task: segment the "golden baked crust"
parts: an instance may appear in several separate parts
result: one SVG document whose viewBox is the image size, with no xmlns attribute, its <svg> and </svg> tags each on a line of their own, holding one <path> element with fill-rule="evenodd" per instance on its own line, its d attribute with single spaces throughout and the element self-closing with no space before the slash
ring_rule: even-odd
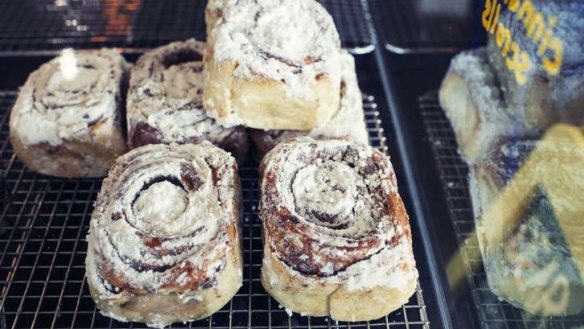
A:
<svg viewBox="0 0 584 329">
<path fill-rule="evenodd" d="M 365 122 L 363 108 L 362 95 L 359 87 L 355 70 L 354 57 L 344 50 L 342 52 L 341 84 L 340 105 L 331 118 L 324 124 L 311 130 L 298 131 L 286 130 L 273 130 L 249 129 L 248 133 L 255 145 L 259 160 L 277 144 L 293 138 L 304 136 L 308 136 L 317 139 L 343 139 L 362 144 L 368 144 L 368 134 Z"/>
<path fill-rule="evenodd" d="M 339 321 L 367 321 L 380 318 L 399 308 L 408 301 L 415 290 L 417 283 L 415 279 L 411 278 L 406 281 L 404 286 L 397 288 L 391 288 L 380 286 L 373 287 L 369 289 L 357 291 L 349 291 L 342 283 L 333 283 L 319 282 L 318 280 L 308 281 L 302 278 L 301 274 L 291 271 L 283 262 L 276 258 L 270 250 L 264 246 L 264 261 L 262 267 L 261 281 L 266 291 L 284 307 L 301 315 L 322 316 L 330 315 L 332 319 Z M 278 277 L 274 280 L 270 278 Z"/>
<path fill-rule="evenodd" d="M 338 108 L 339 100 L 339 84 L 325 76 L 316 78 L 313 90 L 315 95 L 313 100 L 307 100 L 289 95 L 283 82 L 258 76 L 251 79 L 237 77 L 234 72 L 239 64 L 229 61 L 217 62 L 212 58 L 206 57 L 206 70 L 208 70 L 208 80 L 203 95 L 203 103 L 210 116 L 216 118 L 220 121 L 225 118 L 234 117 L 239 119 L 243 125 L 253 128 L 278 130 L 282 129 L 297 130 L 308 130 L 326 123 Z M 230 126 L 229 119 L 225 119 Z"/>
<path fill-rule="evenodd" d="M 96 287 L 98 283 L 88 279 L 88 284 L 91 295 L 102 313 L 119 321 L 146 322 L 149 326 L 162 328 L 171 323 L 178 322 L 192 321 L 208 317 L 219 310 L 232 299 L 241 286 L 241 266 L 243 262 L 239 253 L 228 253 L 227 257 L 226 266 L 219 274 L 216 279 L 218 283 L 211 289 L 201 289 L 191 296 L 177 292 L 157 292 L 141 294 L 134 294 L 122 291 L 115 300 L 104 298 Z M 241 248 L 237 239 L 235 248 Z M 93 249 L 89 249 L 87 253 L 93 253 Z"/>
</svg>

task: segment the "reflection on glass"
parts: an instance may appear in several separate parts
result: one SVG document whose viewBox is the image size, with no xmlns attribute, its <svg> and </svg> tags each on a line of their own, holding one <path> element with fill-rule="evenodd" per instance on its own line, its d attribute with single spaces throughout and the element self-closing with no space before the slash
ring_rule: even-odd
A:
<svg viewBox="0 0 584 329">
<path fill-rule="evenodd" d="M 584 1 L 563 1 L 525 0 L 510 1 L 484 0 L 484 10 L 479 18 L 488 36 L 487 47 L 463 52 L 454 58 L 440 90 L 440 102 L 453 127 L 460 152 L 470 169 L 469 184 L 476 226 L 476 238 L 479 249 L 463 249 L 452 261 L 447 269 L 452 288 L 457 288 L 472 264 L 461 270 L 454 262 L 463 255 L 482 260 L 490 290 L 501 299 L 534 315 L 541 316 L 561 316 L 577 314 L 584 310 L 584 175 L 584 137 L 580 127 L 584 122 L 584 20 Z"/>
<path fill-rule="evenodd" d="M 109 37 L 116 36 L 125 36 L 131 39 L 132 35 L 132 20 L 133 14 L 140 6 L 141 0 L 108 0 L 103 8 L 103 13 L 105 20 L 105 30 L 103 35 L 95 36 L 91 37 L 91 41 L 96 42 L 102 42 L 107 41 Z"/>
<path fill-rule="evenodd" d="M 61 74 L 66 80 L 73 80 L 77 74 L 79 70 L 77 64 L 77 59 L 75 55 L 74 50 L 70 48 L 62 50 L 61 55 L 58 59 L 60 68 Z"/>
<path fill-rule="evenodd" d="M 477 227 L 477 235 L 490 289 L 498 296 L 512 304 L 534 314 L 546 316 L 570 315 L 584 310 L 584 283 L 582 277 L 584 270 L 584 172 L 580 169 L 584 163 L 584 136 L 578 127 L 559 124 L 553 126 L 540 141 L 529 140 L 509 141 L 498 144 L 489 155 L 471 166 L 470 186 Z M 449 275 L 456 275 L 451 265 Z"/>
<path fill-rule="evenodd" d="M 503 161 L 486 165 L 478 162 L 471 173 L 471 191 L 474 203 L 478 203 L 477 234 L 490 287 L 498 296 L 531 313 L 547 316 L 579 313 L 584 307 L 584 286 L 581 275 L 584 271 L 584 174 L 581 169 L 584 164 L 584 137 L 580 129 L 574 126 L 559 124 L 552 127 L 541 140 L 535 143 L 533 151 L 529 154 L 530 142 L 523 142 L 522 147 L 506 144 L 499 150 L 495 151 Z M 493 176 L 493 181 L 510 174 L 514 176 L 503 189 L 488 183 L 481 175 Z M 516 163 L 522 161 L 517 172 L 513 173 Z"/>
</svg>

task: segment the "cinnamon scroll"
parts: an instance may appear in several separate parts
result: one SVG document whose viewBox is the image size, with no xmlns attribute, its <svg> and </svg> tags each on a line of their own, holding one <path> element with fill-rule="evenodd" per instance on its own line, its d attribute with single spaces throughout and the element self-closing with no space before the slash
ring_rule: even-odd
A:
<svg viewBox="0 0 584 329">
<path fill-rule="evenodd" d="M 31 74 L 20 92 L 10 116 L 10 136 L 14 152 L 23 163 L 32 170 L 49 175 L 67 177 L 104 176 L 115 159 L 127 150 L 123 127 L 124 123 L 123 106 L 128 65 L 120 54 L 110 49 L 104 49 L 93 51 L 75 51 L 67 49 L 58 57 L 44 64 L 37 70 Z"/>
<path fill-rule="evenodd" d="M 340 102 L 339 107 L 330 120 L 323 125 L 310 130 L 303 131 L 281 130 L 270 130 L 250 129 L 249 134 L 256 147 L 260 159 L 277 144 L 296 137 L 305 136 L 309 136 L 316 139 L 344 139 L 363 144 L 368 144 L 368 134 L 364 119 L 362 96 L 359 87 L 355 70 L 354 57 L 347 52 L 343 50 L 341 56 L 342 61 L 341 72 L 341 79 Z"/>
<path fill-rule="evenodd" d="M 387 157 L 373 148 L 339 140 L 319 141 L 306 138 L 277 145 L 263 160 L 261 189 L 260 212 L 264 233 L 264 255 L 261 279 L 266 290 L 283 306 L 292 311 L 308 315 L 320 316 L 329 315 L 335 320 L 350 321 L 370 320 L 381 317 L 401 306 L 413 294 L 418 276 L 412 251 L 409 220 L 397 189 L 393 168 Z"/>
<path fill-rule="evenodd" d="M 227 128 L 207 116 L 202 105 L 203 81 L 203 65 L 202 61 L 205 44 L 191 39 L 183 42 L 174 42 L 150 51 L 141 56 L 132 70 L 128 99 L 128 140 L 130 148 L 156 143 L 194 143 L 204 140 L 208 140 L 214 144 L 230 152 L 239 160 L 243 161 L 248 149 L 248 142 L 245 128 L 241 126 Z"/>
<path fill-rule="evenodd" d="M 239 224 L 241 195 L 236 163 L 227 153 L 205 141 L 197 145 L 192 144 L 150 145 L 135 149 L 119 158 L 104 181 L 91 218 L 86 264 L 87 276 L 91 294 L 102 313 L 121 321 L 139 321 L 153 327 L 163 327 L 173 322 L 201 319 L 217 311 L 231 299 L 242 284 L 242 261 Z"/>
<path fill-rule="evenodd" d="M 268 129 L 308 130 L 327 122 L 338 107 L 340 83 L 340 40 L 332 18 L 320 4 L 312 0 L 273 0 L 263 1 L 251 0 L 239 1 L 215 0 L 208 3 L 207 15 L 209 32 L 205 62 L 205 75 L 204 106 L 209 115 L 228 125 L 243 124 L 251 128 Z"/>
</svg>

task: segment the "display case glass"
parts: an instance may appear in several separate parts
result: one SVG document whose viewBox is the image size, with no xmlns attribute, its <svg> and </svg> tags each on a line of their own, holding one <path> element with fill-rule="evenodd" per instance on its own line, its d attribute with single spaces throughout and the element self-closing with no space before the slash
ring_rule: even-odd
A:
<svg viewBox="0 0 584 329">
<path fill-rule="evenodd" d="M 319 0 L 334 19 L 343 46 L 354 55 L 370 145 L 390 156 L 412 228 L 414 253 L 420 277 L 414 294 L 403 307 L 375 321 L 337 322 L 329 318 L 289 314 L 263 288 L 259 279 L 262 262 L 262 228 L 258 213 L 258 160 L 252 156 L 240 166 L 243 198 L 243 286 L 226 306 L 210 317 L 193 323 L 173 324 L 174 328 L 584 328 L 584 178 L 580 168 L 584 163 L 584 2 L 579 0 Z M 83 49 L 115 48 L 133 64 L 143 52 L 170 42 L 193 38 L 205 41 L 205 0 L 5 0 L 0 3 L 0 328 L 108 328 L 145 327 L 139 323 L 124 323 L 103 316 L 95 306 L 85 279 L 86 237 L 93 207 L 102 179 L 63 179 L 33 173 L 14 155 L 9 132 L 10 112 L 28 75 L 66 48 Z"/>
</svg>

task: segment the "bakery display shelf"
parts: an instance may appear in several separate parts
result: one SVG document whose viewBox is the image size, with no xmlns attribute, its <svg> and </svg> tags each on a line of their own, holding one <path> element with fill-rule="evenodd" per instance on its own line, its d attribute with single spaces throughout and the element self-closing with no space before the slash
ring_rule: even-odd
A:
<svg viewBox="0 0 584 329">
<path fill-rule="evenodd" d="M 460 250 L 459 254 L 462 259 L 466 273 L 466 280 L 468 284 L 481 328 L 496 329 L 503 328 L 507 329 L 524 328 L 582 328 L 584 324 L 584 314 L 566 317 L 537 317 L 521 310 L 500 299 L 490 291 L 488 285 L 475 232 L 475 227 L 471 200 L 468 188 L 468 166 L 461 158 L 458 152 L 454 133 L 450 124 L 439 104 L 437 92 L 431 92 L 420 97 L 418 102 L 423 118 L 424 126 L 438 169 L 448 209 Z"/>
<path fill-rule="evenodd" d="M 144 328 L 142 324 L 117 322 L 101 315 L 90 296 L 85 278 L 86 234 L 94 200 L 100 187 L 100 179 L 59 179 L 32 173 L 14 157 L 8 136 L 8 115 L 17 95 L 16 92 L 0 92 L 0 160 L 7 198 L 0 206 L 0 328 Z M 193 323 L 173 325 L 173 328 L 430 328 L 423 295 L 419 286 L 409 302 L 398 310 L 377 321 L 349 323 L 336 322 L 326 318 L 300 316 L 296 314 L 290 317 L 264 290 L 260 282 L 262 254 L 261 225 L 257 215 L 258 191 L 257 161 L 250 161 L 240 169 L 244 202 L 243 239 L 245 265 L 243 286 L 230 303 L 211 317 Z M 386 153 L 387 147 L 375 99 L 367 95 L 364 99 L 367 125 L 372 145 Z"/>
<path fill-rule="evenodd" d="M 108 47 L 122 48 L 125 53 L 140 53 L 145 50 L 171 42 L 191 38 L 206 39 L 204 13 L 206 0 L 105 0 L 2 0 L 0 4 L 0 56 L 52 55 L 64 48 L 71 47 L 76 49 Z M 333 16 L 344 47 L 350 48 L 357 52 L 365 52 L 373 49 L 372 23 L 366 10 L 365 1 L 343 0 L 319 0 Z"/>
<path fill-rule="evenodd" d="M 400 54 L 445 52 L 452 53 L 482 45 L 485 41 L 485 34 L 481 22 L 480 14 L 484 8 L 484 2 L 469 0 L 447 0 L 443 1 L 429 0 L 369 0 L 373 19 L 376 24 L 379 39 L 386 49 L 394 53 Z"/>
</svg>

